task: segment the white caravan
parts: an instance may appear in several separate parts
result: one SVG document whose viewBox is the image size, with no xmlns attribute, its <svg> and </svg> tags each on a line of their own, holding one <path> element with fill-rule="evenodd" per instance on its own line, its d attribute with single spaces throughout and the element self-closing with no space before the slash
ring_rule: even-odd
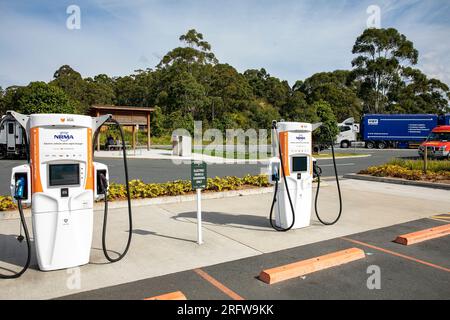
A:
<svg viewBox="0 0 450 320">
<path fill-rule="evenodd" d="M 23 131 L 21 125 L 17 121 L 13 120 L 6 120 L 0 128 L 0 157 L 9 157 L 13 158 L 20 157 L 24 157 L 26 154 L 26 145 L 24 139 Z"/>
</svg>

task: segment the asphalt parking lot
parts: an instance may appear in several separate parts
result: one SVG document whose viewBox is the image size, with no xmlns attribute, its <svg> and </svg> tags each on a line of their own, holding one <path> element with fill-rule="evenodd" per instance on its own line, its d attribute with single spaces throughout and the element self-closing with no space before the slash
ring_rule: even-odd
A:
<svg viewBox="0 0 450 320">
<path fill-rule="evenodd" d="M 128 159 L 129 171 L 130 179 L 140 179 L 147 183 L 155 183 L 172 181 L 177 180 L 190 180 L 190 164 L 175 164 L 169 160 Z M 338 149 L 337 152 L 342 153 L 352 153 L 369 154 L 371 157 L 339 159 L 337 160 L 338 170 L 340 175 L 355 173 L 370 166 L 383 164 L 395 157 L 413 157 L 417 156 L 417 150 L 392 150 Z M 217 176 L 221 177 L 226 176 L 243 176 L 247 174 L 255 175 L 260 174 L 266 169 L 266 165 L 258 164 L 210 164 L 208 167 L 208 176 L 213 177 Z M 109 166 L 110 173 L 110 177 L 113 182 L 124 183 L 123 163 L 122 159 L 100 158 L 94 159 Z M 0 160 L 0 181 L 10 181 L 11 169 L 16 166 L 26 163 L 24 160 Z M 334 175 L 332 160 L 318 160 L 323 169 L 323 174 L 325 177 Z M 10 194 L 9 183 L 0 184 L 0 195 Z"/>
<path fill-rule="evenodd" d="M 218 299 L 241 300 L 324 299 L 435 299 L 446 300 L 450 299 L 450 236 L 433 239 L 410 246 L 405 246 L 392 242 L 399 235 L 447 224 L 450 215 L 446 215 L 439 219 L 423 219 L 379 229 L 302 246 L 286 250 L 260 255 L 216 265 L 138 281 L 63 297 L 60 299 L 144 299 L 180 290 L 190 300 L 214 300 Z M 258 279 L 259 272 L 264 269 L 271 268 L 353 247 L 364 250 L 365 258 L 339 266 L 312 273 L 305 276 L 270 285 L 264 283 Z M 368 282 L 374 268 L 379 270 L 380 287 L 369 289 Z"/>
</svg>

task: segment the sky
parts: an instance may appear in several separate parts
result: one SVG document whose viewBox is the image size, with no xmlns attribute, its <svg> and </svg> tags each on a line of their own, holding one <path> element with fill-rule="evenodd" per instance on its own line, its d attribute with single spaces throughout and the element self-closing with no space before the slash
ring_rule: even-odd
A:
<svg viewBox="0 0 450 320">
<path fill-rule="evenodd" d="M 193 28 L 202 33 L 221 63 L 228 63 L 242 72 L 248 69 L 264 68 L 272 75 L 288 81 L 291 85 L 318 72 L 351 69 L 352 47 L 356 39 L 373 19 L 372 12 L 368 13 L 369 6 L 378 6 L 380 10 L 380 28 L 394 27 L 413 41 L 420 54 L 418 67 L 428 75 L 450 84 L 450 1 L 446 0 L 368 0 L 177 0 L 90 0 L 39 0 L 0 0 L 0 86 L 5 88 L 11 85 L 25 85 L 32 81 L 51 81 L 55 71 L 66 63 L 86 77 L 104 73 L 110 76 L 122 76 L 132 74 L 136 69 L 154 68 L 166 52 L 180 45 L 178 37 Z M 66 12 L 71 4 L 80 8 L 80 29 L 67 28 L 67 20 L 72 21 L 72 11 Z"/>
</svg>

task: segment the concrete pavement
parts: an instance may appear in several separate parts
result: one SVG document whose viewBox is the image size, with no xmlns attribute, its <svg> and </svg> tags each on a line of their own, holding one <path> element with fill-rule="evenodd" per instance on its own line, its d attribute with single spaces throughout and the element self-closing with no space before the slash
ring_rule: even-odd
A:
<svg viewBox="0 0 450 320">
<path fill-rule="evenodd" d="M 61 297 L 65 300 L 104 299 L 133 299 L 140 300 L 180 290 L 188 300 L 233 300 L 239 297 L 246 300 L 268 300 L 268 305 L 280 299 L 293 300 L 329 299 L 344 300 L 382 299 L 427 300 L 448 300 L 450 296 L 450 261 L 447 256 L 450 249 L 450 237 L 437 238 L 411 246 L 404 246 L 391 242 L 397 235 L 443 225 L 445 222 L 429 219 L 418 220 L 352 235 L 344 238 L 337 238 L 271 253 L 263 254 L 225 263 L 104 288 Z M 356 248 L 365 252 L 365 258 L 270 285 L 265 284 L 256 277 L 261 270 L 291 263 L 332 252 L 349 249 Z M 378 284 L 374 287 L 374 271 L 378 273 Z M 209 278 L 215 279 L 221 286 L 213 286 Z M 284 319 L 279 309 L 274 313 Z M 212 307 L 211 314 L 217 313 Z M 206 274 L 208 278 L 201 277 Z"/>
<path fill-rule="evenodd" d="M 269 228 L 267 218 L 272 194 L 266 194 L 223 199 L 207 200 L 203 202 L 204 215 L 204 245 L 200 246 L 196 244 L 195 202 L 189 202 L 139 207 L 134 209 L 133 242 L 128 256 L 121 262 L 114 264 L 106 264 L 101 249 L 101 228 L 102 212 L 96 211 L 93 247 L 91 255 L 91 263 L 78 269 L 44 272 L 36 270 L 36 261 L 33 257 L 32 268 L 18 280 L 0 280 L 0 299 L 48 299 L 131 282 L 260 255 L 348 235 L 415 220 L 450 211 L 450 199 L 448 191 L 361 181 L 343 180 L 342 185 L 344 208 L 342 220 L 336 226 L 326 227 L 321 225 L 313 218 L 311 227 L 286 233 L 277 233 Z M 0 226 L 0 268 L 17 270 L 25 257 L 25 246 L 15 240 L 19 225 L 17 220 L 2 220 Z M 120 251 L 125 243 L 127 234 L 126 209 L 112 209 L 110 215 L 108 244 L 111 250 Z M 322 189 L 320 209 L 325 219 L 332 219 L 337 212 L 337 196 L 334 184 L 330 182 Z M 80 279 L 79 286 L 74 279 Z"/>
</svg>

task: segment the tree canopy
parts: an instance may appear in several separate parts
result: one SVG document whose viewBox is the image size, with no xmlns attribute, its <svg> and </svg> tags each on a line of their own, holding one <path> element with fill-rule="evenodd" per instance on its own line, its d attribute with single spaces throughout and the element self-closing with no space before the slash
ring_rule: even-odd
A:
<svg viewBox="0 0 450 320">
<path fill-rule="evenodd" d="M 294 121 L 316 122 L 323 121 L 327 130 L 334 133 L 336 129 L 334 124 L 350 117 L 358 119 L 366 112 L 409 113 L 444 113 L 450 111 L 448 103 L 450 97 L 449 86 L 436 79 L 431 79 L 415 67 L 419 60 L 419 54 L 413 43 L 404 35 L 392 29 L 366 29 L 356 40 L 352 51 L 355 56 L 352 62 L 352 70 L 338 70 L 330 72 L 320 72 L 298 81 L 291 86 L 287 81 L 273 76 L 264 68 L 246 70 L 241 73 L 232 66 L 219 61 L 203 34 L 193 29 L 179 37 L 180 45 L 168 52 L 154 69 L 136 70 L 133 74 L 114 77 L 103 74 L 85 78 L 70 66 L 64 65 L 55 71 L 53 80 L 48 83 L 34 81 L 25 87 L 15 86 L 0 90 L 0 109 L 3 113 L 9 109 L 25 113 L 42 112 L 88 113 L 90 106 L 94 104 L 108 104 L 152 107 L 156 109 L 152 122 L 152 134 L 158 136 L 169 135 L 173 130 L 181 127 L 192 131 L 194 121 L 203 121 L 203 129 L 216 128 L 223 130 L 237 128 L 270 128 L 272 120 L 284 119 Z M 325 128 L 320 132 L 325 140 Z"/>
<path fill-rule="evenodd" d="M 75 113 L 75 107 L 70 100 L 67 94 L 60 88 L 44 82 L 31 82 L 27 87 L 20 87 L 10 88 L 5 97 L 7 105 L 4 111 L 9 110 L 14 110 L 23 114 L 42 113 Z"/>
<path fill-rule="evenodd" d="M 404 112 L 411 113 L 430 112 L 435 113 L 448 111 L 448 103 L 449 91 L 448 86 L 436 79 L 428 79 L 420 70 L 412 68 L 419 62 L 419 53 L 412 42 L 404 35 L 392 28 L 386 29 L 371 28 L 364 31 L 362 35 L 357 38 L 352 52 L 358 56 L 352 61 L 353 68 L 352 73 L 353 77 L 359 81 L 358 95 L 364 103 L 364 111 L 372 113 L 394 112 Z"/>
</svg>

